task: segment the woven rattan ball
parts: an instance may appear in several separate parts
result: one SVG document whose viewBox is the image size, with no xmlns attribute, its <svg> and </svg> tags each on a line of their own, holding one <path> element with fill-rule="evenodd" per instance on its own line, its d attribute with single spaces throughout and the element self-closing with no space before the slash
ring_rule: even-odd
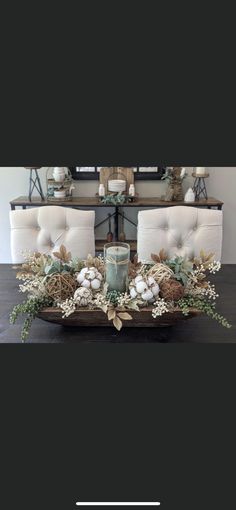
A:
<svg viewBox="0 0 236 510">
<path fill-rule="evenodd" d="M 150 270 L 148 274 L 151 276 L 153 276 L 155 280 L 159 285 L 163 282 L 171 278 L 172 277 L 174 277 L 174 274 L 171 268 L 170 268 L 166 265 L 162 263 L 156 263 Z"/>
<path fill-rule="evenodd" d="M 177 301 L 183 297 L 184 293 L 184 288 L 181 283 L 173 279 L 170 279 L 165 281 L 161 284 L 160 291 L 160 296 L 166 300 L 169 301 Z"/>
<path fill-rule="evenodd" d="M 46 287 L 47 293 L 53 300 L 58 302 L 66 300 L 68 298 L 73 297 L 74 293 L 76 289 L 76 282 L 72 275 L 68 273 L 59 273 L 50 277 L 48 281 Z"/>
</svg>

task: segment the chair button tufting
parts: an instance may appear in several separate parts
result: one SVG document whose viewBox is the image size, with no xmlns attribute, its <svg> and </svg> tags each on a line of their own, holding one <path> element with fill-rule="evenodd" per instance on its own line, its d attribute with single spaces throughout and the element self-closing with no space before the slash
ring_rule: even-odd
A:
<svg viewBox="0 0 236 510">
<path fill-rule="evenodd" d="M 53 242 L 52 241 L 50 245 L 51 247 L 52 248 L 55 246 Z"/>
<path fill-rule="evenodd" d="M 179 243 L 178 246 L 179 249 L 183 248 L 182 247 L 182 243 Z"/>
</svg>

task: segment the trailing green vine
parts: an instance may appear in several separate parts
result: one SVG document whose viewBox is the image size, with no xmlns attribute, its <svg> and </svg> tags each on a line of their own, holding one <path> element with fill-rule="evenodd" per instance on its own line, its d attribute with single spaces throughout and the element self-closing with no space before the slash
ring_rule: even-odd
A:
<svg viewBox="0 0 236 510">
<path fill-rule="evenodd" d="M 22 303 L 15 306 L 14 307 L 10 315 L 10 324 L 15 324 L 19 316 L 26 315 L 23 325 L 21 333 L 21 339 L 23 342 L 28 339 L 31 326 L 33 321 L 36 317 L 39 312 L 45 307 L 52 306 L 53 301 L 50 297 L 45 296 L 43 297 L 31 297 L 27 300 Z"/>
<path fill-rule="evenodd" d="M 215 320 L 224 327 L 228 329 L 232 327 L 230 323 L 221 315 L 215 311 L 215 303 L 213 302 L 209 302 L 209 301 L 205 299 L 201 299 L 189 296 L 187 296 L 178 301 L 178 305 L 181 309 L 183 314 L 186 316 L 189 314 L 190 308 L 195 308 L 201 311 L 207 315 L 209 317 Z"/>
</svg>

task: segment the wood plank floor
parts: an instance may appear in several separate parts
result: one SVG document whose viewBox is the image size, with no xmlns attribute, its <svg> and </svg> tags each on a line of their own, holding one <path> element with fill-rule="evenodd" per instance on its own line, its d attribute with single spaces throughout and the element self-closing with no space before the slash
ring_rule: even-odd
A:
<svg viewBox="0 0 236 510">
<path fill-rule="evenodd" d="M 92 342 L 106 342 L 125 343 L 129 342 L 134 343 L 161 342 L 176 343 L 174 342 L 201 343 L 235 343 L 236 341 L 236 265 L 224 265 L 220 273 L 215 275 L 214 282 L 220 297 L 218 300 L 218 309 L 220 313 L 224 314 L 233 325 L 232 329 L 226 330 L 210 319 L 206 317 L 199 317 L 177 325 L 173 327 L 160 329 L 132 328 L 124 328 L 119 334 L 115 329 L 107 328 L 73 328 L 47 323 L 37 319 L 34 323 L 32 328 L 29 342 L 35 343 Z M 18 283 L 15 278 L 15 272 L 10 265 L 0 265 L 0 343 L 20 343 L 20 332 L 23 320 L 19 320 L 15 326 L 9 325 L 9 314 L 13 306 L 24 299 L 24 296 L 18 293 Z"/>
</svg>

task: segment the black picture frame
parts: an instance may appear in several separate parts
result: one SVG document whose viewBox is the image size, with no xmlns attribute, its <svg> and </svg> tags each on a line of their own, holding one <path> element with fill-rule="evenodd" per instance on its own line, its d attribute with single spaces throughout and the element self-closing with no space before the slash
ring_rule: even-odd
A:
<svg viewBox="0 0 236 510">
<path fill-rule="evenodd" d="M 163 176 L 165 172 L 166 168 L 167 167 L 161 167 L 157 166 L 158 170 L 157 172 L 140 172 L 139 170 L 140 166 L 136 166 L 137 170 L 134 174 L 135 178 L 135 180 L 160 180 Z M 76 167 L 69 167 L 71 171 L 73 179 L 76 180 L 99 180 L 99 175 L 98 168 L 99 167 L 95 166 L 95 171 L 93 172 L 76 172 Z"/>
</svg>

